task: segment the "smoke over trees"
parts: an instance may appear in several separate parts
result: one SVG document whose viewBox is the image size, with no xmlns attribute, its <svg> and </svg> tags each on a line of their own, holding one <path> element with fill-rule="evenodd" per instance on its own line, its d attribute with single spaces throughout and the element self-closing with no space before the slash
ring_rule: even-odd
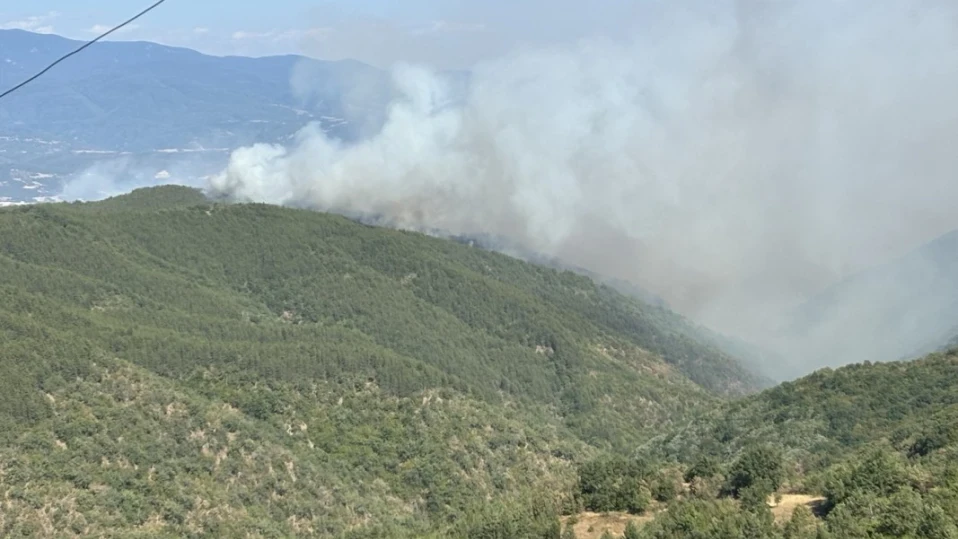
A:
<svg viewBox="0 0 958 539">
<path fill-rule="evenodd" d="M 396 227 L 500 235 L 518 245 L 612 277 L 629 280 L 660 294 L 678 310 L 716 328 L 776 347 L 783 343 L 768 336 L 786 310 L 845 275 L 883 261 L 958 226 L 951 202 L 958 199 L 958 157 L 951 148 L 958 137 L 958 110 L 951 101 L 958 92 L 958 7 L 950 3 L 847 3 L 825 6 L 797 1 L 762 3 L 728 1 L 677 6 L 651 3 L 635 12 L 635 37 L 586 39 L 571 45 L 521 49 L 475 66 L 465 96 L 452 92 L 445 77 L 422 66 L 397 66 L 393 73 L 398 95 L 381 130 L 359 144 L 345 145 L 308 126 L 289 146 L 259 145 L 235 150 L 229 167 L 211 181 L 211 190 L 243 199 L 293 205 L 349 214 L 373 214 Z"/>
</svg>

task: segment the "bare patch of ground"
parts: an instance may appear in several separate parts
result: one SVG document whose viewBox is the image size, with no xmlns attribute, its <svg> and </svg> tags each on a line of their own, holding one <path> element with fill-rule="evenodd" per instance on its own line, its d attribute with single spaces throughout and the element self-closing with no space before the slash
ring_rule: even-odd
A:
<svg viewBox="0 0 958 539">
<path fill-rule="evenodd" d="M 634 515 L 619 512 L 603 513 L 584 512 L 576 515 L 577 522 L 573 527 L 577 539 L 599 539 L 606 530 L 616 537 L 621 537 L 629 521 L 634 521 L 640 527 L 654 519 L 655 514 L 650 512 L 643 515 Z M 561 519 L 563 529 L 571 517 L 566 516 Z"/>
<path fill-rule="evenodd" d="M 782 494 L 780 502 L 775 503 L 774 499 L 769 501 L 769 505 L 774 516 L 777 522 L 784 522 L 789 520 L 797 507 L 802 506 L 806 506 L 811 510 L 813 514 L 818 514 L 822 505 L 825 501 L 824 497 L 805 494 Z"/>
<path fill-rule="evenodd" d="M 658 513 L 665 510 L 665 506 L 658 506 L 642 515 L 633 515 L 622 512 L 599 513 L 585 512 L 575 515 L 576 521 L 573 527 L 577 539 L 599 539 L 606 530 L 615 537 L 621 537 L 629 521 L 634 521 L 640 528 L 654 519 Z M 806 506 L 816 515 L 820 515 L 825 497 L 806 494 L 781 494 L 780 502 L 776 503 L 774 497 L 769 499 L 768 504 L 776 522 L 783 523 L 788 521 L 797 507 Z M 564 516 L 560 519 L 563 529 L 572 517 Z"/>
</svg>

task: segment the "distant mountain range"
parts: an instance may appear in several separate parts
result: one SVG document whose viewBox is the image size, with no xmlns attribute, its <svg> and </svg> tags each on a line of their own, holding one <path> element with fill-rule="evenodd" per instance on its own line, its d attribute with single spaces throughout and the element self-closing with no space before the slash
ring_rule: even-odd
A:
<svg viewBox="0 0 958 539">
<path fill-rule="evenodd" d="M 144 42 L 100 42 L 66 61 L 32 84 L 0 101 L 0 202 L 41 200 L 57 195 L 65 178 L 106 160 L 123 159 L 121 169 L 128 175 L 152 173 L 169 183 L 171 174 L 204 175 L 222 167 L 231 149 L 252 143 L 285 141 L 308 122 L 318 122 L 334 137 L 350 140 L 381 124 L 391 90 L 388 73 L 355 61 L 323 62 L 299 56 L 253 58 L 208 56 L 195 51 Z M 60 37 L 15 30 L 0 30 L 0 87 L 6 89 L 22 81 L 81 43 Z M 197 178 L 173 178 L 188 182 Z"/>
</svg>

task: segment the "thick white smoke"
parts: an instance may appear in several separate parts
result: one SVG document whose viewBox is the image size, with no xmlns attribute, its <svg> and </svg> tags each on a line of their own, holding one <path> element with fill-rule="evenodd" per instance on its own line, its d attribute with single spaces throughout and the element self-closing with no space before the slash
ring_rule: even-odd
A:
<svg viewBox="0 0 958 539">
<path fill-rule="evenodd" d="M 395 81 L 403 97 L 393 103 L 383 130 L 360 144 L 345 146 L 309 126 L 290 147 L 259 145 L 235 151 L 228 169 L 212 181 L 211 189 L 243 199 L 306 206 L 321 210 L 382 215 L 396 226 L 503 235 L 523 246 L 614 277 L 629 279 L 663 296 L 677 309 L 721 329 L 756 339 L 775 314 L 850 272 L 894 256 L 958 225 L 958 151 L 958 4 L 951 2 L 842 1 L 825 3 L 790 0 L 774 2 L 651 3 L 637 14 L 637 34 L 631 42 L 596 39 L 565 47 L 521 51 L 475 67 L 466 99 L 454 102 L 443 79 L 423 67 L 396 67 Z"/>
</svg>

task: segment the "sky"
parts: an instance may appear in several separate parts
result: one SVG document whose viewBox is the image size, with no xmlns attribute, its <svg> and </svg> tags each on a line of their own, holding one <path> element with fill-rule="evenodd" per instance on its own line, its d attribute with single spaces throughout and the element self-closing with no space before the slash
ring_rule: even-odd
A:
<svg viewBox="0 0 958 539">
<path fill-rule="evenodd" d="M 524 45 L 555 45 L 592 37 L 622 37 L 632 24 L 633 0 L 597 0 L 589 3 L 569 0 L 526 0 L 518 5 L 507 0 L 474 1 L 464 0 L 331 0 L 327 2 L 303 0 L 274 0 L 270 2 L 235 1 L 230 3 L 169 0 L 165 4 L 113 38 L 118 39 L 146 40 L 196 49 L 209 54 L 254 56 L 295 53 L 331 60 L 349 58 L 384 67 L 400 62 L 426 63 L 441 68 L 467 68 L 480 61 L 499 56 Z M 0 7 L 0 28 L 16 28 L 82 39 L 94 36 L 146 7 L 152 0 L 134 2 L 115 0 L 43 0 Z"/>
</svg>

